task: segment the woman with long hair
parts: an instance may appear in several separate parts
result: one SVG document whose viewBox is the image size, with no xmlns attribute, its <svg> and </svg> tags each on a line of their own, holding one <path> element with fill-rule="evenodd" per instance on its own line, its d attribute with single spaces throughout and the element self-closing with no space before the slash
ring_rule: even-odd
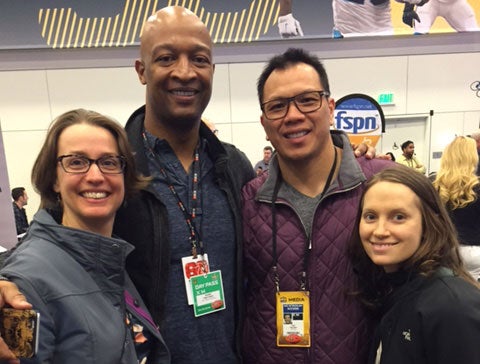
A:
<svg viewBox="0 0 480 364">
<path fill-rule="evenodd" d="M 478 280 L 480 276 L 480 201 L 478 198 L 480 191 L 480 182 L 476 173 L 479 158 L 475 140 L 469 137 L 458 136 L 444 149 L 440 163 L 440 168 L 433 183 L 439 194 L 442 201 L 446 207 L 458 233 L 460 244 L 460 252 L 467 268 L 474 278 Z"/>
<path fill-rule="evenodd" d="M 399 165 L 379 172 L 366 184 L 349 247 L 349 253 L 360 282 L 354 293 L 358 299 L 379 315 L 380 319 L 372 345 L 369 363 L 391 364 L 426 363 L 444 364 L 451 363 L 480 363 L 480 349 L 476 340 L 480 335 L 480 292 L 479 285 L 464 268 L 460 255 L 456 231 L 440 198 L 428 178 L 404 166 Z"/>
</svg>

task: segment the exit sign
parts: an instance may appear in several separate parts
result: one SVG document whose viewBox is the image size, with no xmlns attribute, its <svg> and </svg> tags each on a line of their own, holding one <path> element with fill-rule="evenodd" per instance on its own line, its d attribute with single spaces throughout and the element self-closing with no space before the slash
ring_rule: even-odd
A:
<svg viewBox="0 0 480 364">
<path fill-rule="evenodd" d="M 383 93 L 378 96 L 377 100 L 380 105 L 394 105 L 394 94 L 392 93 Z"/>
</svg>

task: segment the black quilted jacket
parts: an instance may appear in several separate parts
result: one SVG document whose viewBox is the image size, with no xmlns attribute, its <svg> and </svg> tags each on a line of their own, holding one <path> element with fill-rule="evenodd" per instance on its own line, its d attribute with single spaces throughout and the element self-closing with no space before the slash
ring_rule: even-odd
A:
<svg viewBox="0 0 480 364">
<path fill-rule="evenodd" d="M 170 261 L 170 253 L 169 228 L 166 209 L 161 197 L 150 187 L 140 192 L 140 196 L 130 200 L 124 207 L 117 212 L 114 229 L 114 233 L 135 246 L 135 250 L 130 254 L 127 260 L 127 270 L 135 285 L 142 296 L 155 321 L 161 325 L 165 312 L 166 285 Z M 242 269 L 241 261 L 242 251 L 240 201 L 240 189 L 249 180 L 254 177 L 253 169 L 245 154 L 230 144 L 222 142 L 211 132 L 206 125 L 202 124 L 200 128 L 200 136 L 207 139 L 209 147 L 208 153 L 215 165 L 216 182 L 221 190 L 225 191 L 234 218 L 237 246 L 237 264 L 235 268 L 237 277 L 237 301 L 235 302 L 237 318 L 237 330 L 241 331 L 243 300 Z M 141 135 L 143 127 L 145 108 L 142 107 L 133 113 L 125 127 L 131 144 L 134 150 L 138 170 L 144 175 L 150 175 Z M 237 335 L 237 347 L 240 341 L 240 335 Z"/>
</svg>

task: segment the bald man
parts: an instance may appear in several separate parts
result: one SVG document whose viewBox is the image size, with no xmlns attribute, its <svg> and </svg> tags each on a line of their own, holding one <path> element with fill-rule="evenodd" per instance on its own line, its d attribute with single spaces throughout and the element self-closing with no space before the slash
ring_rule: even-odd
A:
<svg viewBox="0 0 480 364">
<path fill-rule="evenodd" d="M 126 202 L 116 218 L 114 233 L 136 246 L 127 259 L 127 270 L 165 336 L 165 340 L 171 352 L 171 362 L 177 364 L 231 364 L 240 362 L 239 338 L 243 289 L 240 267 L 242 256 L 240 210 L 240 188 L 255 175 L 245 154 L 231 145 L 220 141 L 200 119 L 211 97 L 214 66 L 212 59 L 212 41 L 207 28 L 194 13 L 182 7 L 173 6 L 161 9 L 149 18 L 143 27 L 140 45 L 140 57 L 135 63 L 136 72 L 146 91 L 145 104 L 132 114 L 125 127 L 136 156 L 136 162 L 140 173 L 151 178 L 151 184 L 135 198 Z M 1 299 L 19 308 L 29 307 L 23 296 L 15 297 L 18 292 L 12 283 L 0 280 Z M 209 288 L 208 294 L 200 290 L 193 293 L 188 278 L 200 274 L 204 286 Z M 11 355 L 0 338 L 0 358 L 10 359 Z"/>
<path fill-rule="evenodd" d="M 127 269 L 165 335 L 165 340 L 171 352 L 173 363 L 229 364 L 240 362 L 236 333 L 238 329 L 240 307 L 242 303 L 242 282 L 238 263 L 241 259 L 240 190 L 244 183 L 254 177 L 250 162 L 245 155 L 232 145 L 221 142 L 201 119 L 211 97 L 214 68 L 212 57 L 212 41 L 207 28 L 196 15 L 182 7 L 175 6 L 162 9 L 148 19 L 143 28 L 140 46 L 140 58 L 135 61 L 135 68 L 139 79 L 146 89 L 145 105 L 133 113 L 125 127 L 137 157 L 137 165 L 141 173 L 152 178 L 149 188 L 137 199 L 130 202 L 117 216 L 115 232 L 136 246 L 127 263 Z M 198 265 L 211 272 L 210 281 L 223 281 L 223 288 L 214 289 L 212 297 L 223 297 L 210 303 L 217 309 L 206 310 L 208 314 L 194 316 L 205 308 L 195 303 L 204 296 L 195 299 L 190 292 L 188 278 L 198 273 Z"/>
</svg>

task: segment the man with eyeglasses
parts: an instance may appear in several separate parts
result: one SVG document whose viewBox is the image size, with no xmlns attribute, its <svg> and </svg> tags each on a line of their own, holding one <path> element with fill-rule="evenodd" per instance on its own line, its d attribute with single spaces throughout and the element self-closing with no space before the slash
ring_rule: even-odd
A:
<svg viewBox="0 0 480 364">
<path fill-rule="evenodd" d="M 335 104 L 331 97 L 327 74 L 321 62 L 315 57 L 300 49 L 290 49 L 269 61 L 258 80 L 257 89 L 262 112 L 261 121 L 266 134 L 276 151 L 270 163 L 269 173 L 247 183 L 242 192 L 243 202 L 242 212 L 244 224 L 244 270 L 246 277 L 246 315 L 243 342 L 245 363 L 279 364 L 284 363 L 340 363 L 359 364 L 365 362 L 371 332 L 367 316 L 361 306 L 346 292 L 353 291 L 355 282 L 352 266 L 347 257 L 346 246 L 353 226 L 364 181 L 378 171 L 393 163 L 387 160 L 355 158 L 346 134 L 331 129 Z M 286 328 L 283 321 L 286 314 L 296 316 L 295 328 Z"/>
<path fill-rule="evenodd" d="M 245 182 L 254 177 L 252 166 L 244 154 L 232 145 L 221 142 L 201 120 L 202 114 L 210 99 L 213 79 L 212 41 L 207 28 L 196 15 L 184 8 L 174 6 L 161 9 L 147 20 L 143 29 L 140 49 L 141 57 L 135 63 L 139 79 L 146 87 L 146 104 L 133 113 L 125 127 L 135 154 L 137 165 L 141 173 L 152 178 L 151 183 L 136 199 L 128 200 L 116 215 L 114 233 L 136 246 L 127 261 L 127 269 L 154 318 L 159 325 L 172 355 L 172 363 L 231 364 L 241 362 L 238 333 L 243 320 L 242 238 L 240 208 L 240 191 Z M 225 304 L 219 307 L 217 301 L 209 314 L 195 317 L 193 305 L 189 304 L 185 280 L 192 263 L 201 263 L 207 254 L 211 273 L 221 270 Z M 27 307 L 18 297 L 18 291 L 10 282 L 2 282 L 0 276 L 0 293 L 2 300 L 17 308 Z M 371 158 L 374 153 L 363 145 L 357 151 Z M 0 361 L 5 351 L 0 338 Z M 74 162 L 91 165 L 92 161 L 78 161 Z M 103 161 L 95 161 L 101 166 L 105 167 Z"/>
</svg>

